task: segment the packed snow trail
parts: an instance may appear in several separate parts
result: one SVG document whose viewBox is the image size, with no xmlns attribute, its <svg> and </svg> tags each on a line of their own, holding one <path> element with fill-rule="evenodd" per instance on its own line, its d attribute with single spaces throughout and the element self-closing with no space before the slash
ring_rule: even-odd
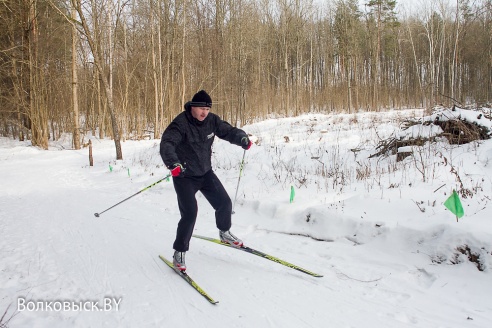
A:
<svg viewBox="0 0 492 328">
<path fill-rule="evenodd" d="M 437 266 L 431 264 L 427 255 L 409 251 L 403 242 L 394 241 L 389 233 L 372 243 L 358 245 L 345 238 L 332 242 L 275 232 L 273 227 L 280 227 L 261 206 L 237 205 L 233 220 L 233 231 L 250 246 L 322 274 L 324 278 L 314 278 L 253 256 L 194 239 L 187 255 L 188 273 L 221 302 L 214 308 L 187 285 L 158 258 L 159 253 L 170 257 L 179 214 L 171 181 L 165 182 L 95 218 L 93 213 L 118 202 L 160 178 L 146 175 L 134 168 L 130 177 L 122 164 L 110 173 L 108 167 L 112 157 L 112 141 L 102 141 L 94 151 L 95 167 L 87 166 L 87 150 L 74 151 L 58 150 L 43 151 L 27 146 L 0 148 L 1 182 L 0 203 L 0 314 L 12 303 L 15 309 L 19 298 L 34 302 L 87 301 L 102 302 L 104 298 L 121 299 L 118 310 L 102 311 L 21 311 L 10 322 L 11 327 L 210 327 L 226 321 L 230 327 L 426 327 L 484 327 L 492 321 L 492 307 L 490 303 L 490 275 L 480 272 L 471 264 L 456 266 Z M 195 232 L 201 235 L 218 237 L 213 210 L 202 196 L 198 196 L 199 214 Z M 152 148 L 152 142 L 126 142 L 125 157 L 135 159 L 137 150 Z M 234 193 L 236 172 L 224 173 L 230 195 Z M 403 229 L 394 228 L 395 236 L 408 237 Z M 283 205 L 266 205 L 278 212 Z"/>
</svg>

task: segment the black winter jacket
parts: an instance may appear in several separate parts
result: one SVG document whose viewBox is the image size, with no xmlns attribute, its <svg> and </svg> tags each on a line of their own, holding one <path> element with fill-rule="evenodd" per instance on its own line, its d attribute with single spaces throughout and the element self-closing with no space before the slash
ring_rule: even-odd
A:
<svg viewBox="0 0 492 328">
<path fill-rule="evenodd" d="M 188 105 L 185 111 L 181 113 L 171 122 L 162 135 L 160 146 L 160 154 L 166 166 L 171 170 L 176 163 L 180 163 L 185 169 L 183 176 L 202 176 L 212 169 L 211 164 L 212 146 L 215 136 L 228 141 L 233 144 L 237 145 L 241 145 L 241 139 L 248 136 L 243 130 L 234 127 L 215 114 L 209 113 L 205 119 L 201 122 L 193 117 Z"/>
</svg>

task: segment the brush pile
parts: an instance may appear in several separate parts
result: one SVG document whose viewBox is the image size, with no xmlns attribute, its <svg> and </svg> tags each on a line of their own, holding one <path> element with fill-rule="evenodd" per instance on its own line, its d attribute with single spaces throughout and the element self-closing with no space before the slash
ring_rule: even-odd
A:
<svg viewBox="0 0 492 328">
<path fill-rule="evenodd" d="M 460 145 L 469 143 L 473 141 L 490 139 L 492 135 L 492 121 L 490 108 L 463 109 L 453 106 L 453 109 L 438 108 L 434 109 L 431 115 L 420 118 L 405 121 L 398 135 L 380 141 L 376 149 L 377 152 L 368 157 L 371 158 L 380 156 L 397 155 L 397 162 L 412 154 L 412 147 L 421 147 L 427 142 L 434 142 L 443 138 L 447 139 L 449 144 Z"/>
</svg>

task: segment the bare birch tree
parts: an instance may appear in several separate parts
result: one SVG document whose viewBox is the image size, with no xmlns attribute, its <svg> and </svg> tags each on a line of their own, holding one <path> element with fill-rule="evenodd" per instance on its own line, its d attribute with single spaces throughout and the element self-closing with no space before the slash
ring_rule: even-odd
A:
<svg viewBox="0 0 492 328">
<path fill-rule="evenodd" d="M 104 13 L 103 8 L 113 9 L 113 2 L 103 2 L 92 0 L 85 2 L 81 0 L 71 0 L 80 20 L 81 33 L 83 33 L 91 50 L 93 56 L 94 64 L 98 72 L 105 94 L 112 127 L 112 132 L 116 150 L 116 160 L 123 160 L 117 115 L 114 103 L 112 85 L 113 87 L 112 76 L 112 52 L 111 29 L 113 28 L 109 21 L 106 21 L 107 17 L 111 18 L 111 12 Z M 109 37 L 109 45 L 101 40 L 104 31 L 106 26 Z M 105 61 L 104 54 L 103 44 L 108 45 L 109 61 Z M 91 7 L 85 7 L 84 3 L 88 3 Z"/>
</svg>

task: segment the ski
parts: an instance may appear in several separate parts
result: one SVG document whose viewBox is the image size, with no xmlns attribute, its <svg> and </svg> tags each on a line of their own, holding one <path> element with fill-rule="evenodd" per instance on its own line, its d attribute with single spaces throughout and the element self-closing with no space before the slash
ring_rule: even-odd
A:
<svg viewBox="0 0 492 328">
<path fill-rule="evenodd" d="M 221 240 L 213 238 L 203 236 L 199 235 L 193 235 L 193 237 L 209 241 L 221 245 L 226 246 L 252 254 L 266 259 L 280 264 L 296 270 L 314 277 L 324 277 L 321 275 L 317 274 L 305 269 L 298 266 L 285 261 L 273 256 L 264 253 L 249 247 L 245 246 L 239 247 L 235 247 L 227 243 L 223 243 Z"/>
<path fill-rule="evenodd" d="M 191 286 L 212 304 L 216 305 L 219 301 L 216 301 L 212 298 L 194 281 L 186 272 L 177 270 L 174 267 L 173 263 L 168 260 L 161 255 L 159 255 L 160 259 L 163 261 L 181 277 Z"/>
</svg>

